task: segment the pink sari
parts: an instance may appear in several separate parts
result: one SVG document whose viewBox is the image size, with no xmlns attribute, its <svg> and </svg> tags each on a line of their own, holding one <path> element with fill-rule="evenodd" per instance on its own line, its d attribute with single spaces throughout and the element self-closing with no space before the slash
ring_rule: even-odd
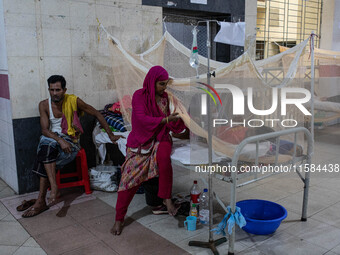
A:
<svg viewBox="0 0 340 255">
<path fill-rule="evenodd" d="M 127 141 L 127 154 L 126 159 L 122 167 L 122 176 L 119 188 L 119 191 L 127 190 L 140 184 L 143 182 L 155 177 L 159 174 L 156 157 L 159 142 L 164 141 L 172 141 L 168 132 L 180 133 L 185 127 L 183 121 L 181 120 L 164 124 L 161 124 L 162 119 L 170 115 L 168 96 L 166 92 L 163 93 L 162 98 L 158 104 L 157 103 L 155 97 L 155 85 L 157 81 L 167 80 L 169 77 L 167 71 L 159 65 L 151 68 L 146 77 L 143 84 L 143 88 L 136 91 L 133 96 L 132 101 L 132 129 Z M 149 154 L 144 154 L 132 152 L 130 148 L 139 148 L 138 152 L 144 147 L 153 142 L 154 140 L 155 142 Z"/>
</svg>

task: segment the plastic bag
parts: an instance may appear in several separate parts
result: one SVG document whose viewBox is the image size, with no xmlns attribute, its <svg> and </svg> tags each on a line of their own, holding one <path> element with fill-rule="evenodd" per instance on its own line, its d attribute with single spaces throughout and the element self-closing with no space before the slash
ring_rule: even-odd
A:
<svg viewBox="0 0 340 255">
<path fill-rule="evenodd" d="M 109 192 L 116 192 L 118 189 L 119 180 L 120 172 L 115 166 L 99 165 L 95 168 L 91 168 L 89 171 L 90 183 L 91 188 L 95 190 L 99 190 Z"/>
<path fill-rule="evenodd" d="M 197 39 L 197 35 L 198 31 L 196 27 L 192 30 L 193 35 L 193 39 L 191 55 L 190 58 L 189 63 L 191 67 L 196 69 L 197 76 L 198 76 L 199 58 L 198 54 Z"/>
</svg>

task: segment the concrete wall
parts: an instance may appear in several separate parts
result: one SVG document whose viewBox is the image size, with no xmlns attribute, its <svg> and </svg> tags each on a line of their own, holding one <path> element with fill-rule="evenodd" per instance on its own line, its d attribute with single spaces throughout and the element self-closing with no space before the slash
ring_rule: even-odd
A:
<svg viewBox="0 0 340 255">
<path fill-rule="evenodd" d="M 254 35 L 256 34 L 257 18 L 257 1 L 249 0 L 245 0 L 245 24 L 246 22 L 245 33 L 247 35 Z M 255 58 L 256 45 L 254 45 L 254 46 L 251 53 L 254 58 Z"/>
<path fill-rule="evenodd" d="M 6 35 L 10 90 L 12 97 L 13 117 L 14 119 L 38 116 L 37 106 L 40 101 L 48 96 L 46 79 L 53 74 L 61 74 L 65 76 L 67 83 L 68 93 L 74 93 L 98 109 L 102 108 L 106 104 L 112 101 L 115 96 L 115 85 L 111 76 L 110 54 L 107 48 L 106 38 L 102 32 L 98 43 L 97 19 L 117 37 L 121 39 L 123 44 L 132 52 L 139 52 L 153 44 L 160 38 L 162 30 L 161 19 L 161 8 L 153 7 L 142 8 L 141 0 L 118 1 L 100 0 L 46 0 L 42 1 L 28 0 L 4 0 L 4 7 L 6 30 Z M 23 104 L 23 100 L 29 102 Z"/>
<path fill-rule="evenodd" d="M 122 43 L 129 51 L 138 53 L 142 52 L 159 40 L 162 35 L 162 7 L 142 6 L 141 0 L 13 0 L 2 0 L 5 25 L 9 81 L 12 111 L 10 115 L 13 120 L 14 138 L 19 188 L 19 194 L 37 189 L 37 178 L 31 174 L 31 170 L 40 133 L 38 103 L 48 97 L 47 78 L 54 74 L 61 74 L 66 78 L 68 93 L 74 93 L 97 109 L 102 109 L 106 104 L 111 103 L 116 99 L 115 90 L 116 86 L 112 78 L 111 60 L 105 33 L 99 29 L 97 19 L 114 35 L 120 39 Z"/>
<path fill-rule="evenodd" d="M 322 14 L 321 35 L 320 44 L 320 48 L 325 49 L 331 50 L 332 49 L 333 35 L 333 29 L 334 11 L 335 13 L 334 4 L 334 0 L 325 0 L 323 4 Z"/>
<path fill-rule="evenodd" d="M 8 71 L 7 58 L 5 36 L 5 31 L 3 6 L 3 2 L 4 1 L 0 0 L 0 178 L 4 180 L 12 189 L 18 192 L 18 182 L 16 166 L 13 133 L 12 115 L 11 108 L 9 89 L 8 78 Z"/>
<path fill-rule="evenodd" d="M 335 0 L 334 11 L 334 16 L 333 31 L 332 50 L 339 51 L 340 51 L 340 2 L 339 0 Z"/>
<path fill-rule="evenodd" d="M 322 22 L 321 27 L 321 31 L 320 48 L 329 50 L 340 51 L 340 0 L 324 0 L 323 7 Z"/>
</svg>

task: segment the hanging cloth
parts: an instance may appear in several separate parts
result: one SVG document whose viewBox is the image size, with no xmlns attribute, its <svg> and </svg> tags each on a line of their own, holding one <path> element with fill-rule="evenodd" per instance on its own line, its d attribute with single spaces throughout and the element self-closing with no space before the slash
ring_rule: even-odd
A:
<svg viewBox="0 0 340 255">
<path fill-rule="evenodd" d="M 241 228 L 246 225 L 246 221 L 243 215 L 242 216 L 241 210 L 240 208 L 236 206 L 235 211 L 235 213 L 232 213 L 230 206 L 227 206 L 227 215 L 226 213 L 223 219 L 218 225 L 217 227 L 211 230 L 217 234 L 221 234 L 225 236 L 226 235 L 225 230 L 225 229 L 228 225 L 228 234 L 231 235 L 232 233 L 232 231 L 233 227 L 234 229 L 235 223 Z"/>
<path fill-rule="evenodd" d="M 221 43 L 235 45 L 240 46 L 244 46 L 245 42 L 245 22 L 229 23 L 231 22 L 220 22 L 221 27 L 214 39 L 215 42 L 219 42 Z"/>
<path fill-rule="evenodd" d="M 80 135 L 84 132 L 79 120 L 77 104 L 77 96 L 70 94 L 65 94 L 65 95 L 62 107 L 62 111 L 63 113 L 61 125 L 62 129 L 62 133 L 66 134 L 72 138 L 74 142 L 78 140 Z M 83 113 L 82 111 L 80 115 L 84 114 Z"/>
</svg>

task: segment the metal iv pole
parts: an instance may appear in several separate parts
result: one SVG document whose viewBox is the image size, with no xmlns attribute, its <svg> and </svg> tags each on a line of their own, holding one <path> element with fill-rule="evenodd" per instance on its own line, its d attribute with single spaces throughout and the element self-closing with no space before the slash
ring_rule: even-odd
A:
<svg viewBox="0 0 340 255">
<path fill-rule="evenodd" d="M 209 242 L 195 241 L 189 241 L 189 246 L 194 246 L 211 249 L 214 255 L 218 255 L 219 254 L 216 248 L 219 245 L 227 241 L 226 237 L 223 237 L 214 241 L 213 238 L 212 228 L 213 222 L 213 200 L 212 181 L 212 177 L 209 172 L 208 181 L 209 207 Z M 208 127 L 208 152 L 209 166 L 212 166 L 212 123 L 211 114 L 210 97 L 207 97 L 207 105 Z M 219 22 L 215 20 L 206 21 L 198 21 L 198 23 L 202 22 L 206 22 L 207 28 L 207 84 L 210 85 L 210 79 L 212 74 L 210 72 L 210 57 L 211 53 L 210 30 L 210 21 L 215 22 Z"/>
</svg>

